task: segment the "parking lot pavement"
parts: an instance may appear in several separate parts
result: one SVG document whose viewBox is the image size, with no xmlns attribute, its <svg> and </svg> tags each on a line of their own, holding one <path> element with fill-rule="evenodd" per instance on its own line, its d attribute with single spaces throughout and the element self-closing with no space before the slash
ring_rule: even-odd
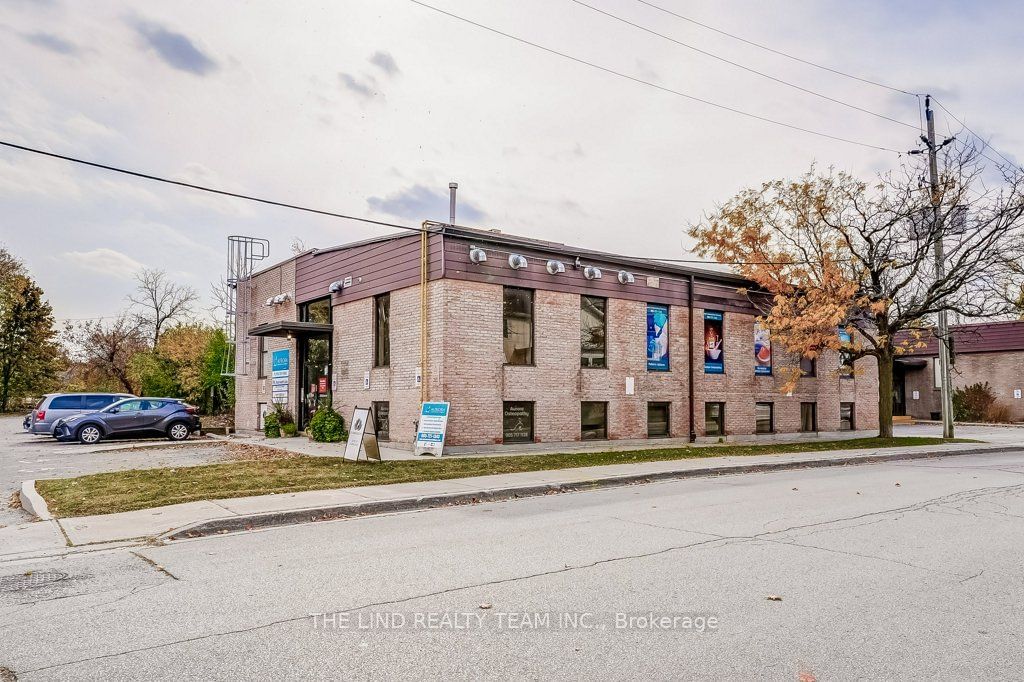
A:
<svg viewBox="0 0 1024 682">
<path fill-rule="evenodd" d="M 85 474 L 128 469 L 194 465 L 214 462 L 225 458 L 224 446 L 218 443 L 197 440 L 193 445 L 173 445 L 135 449 L 103 450 L 114 443 L 128 445 L 133 442 L 124 440 L 105 442 L 95 446 L 86 446 L 76 443 L 61 443 L 49 437 L 26 434 L 21 427 L 22 417 L 0 417 L 0 527 L 30 520 L 30 516 L 22 510 L 8 508 L 8 501 L 24 480 L 71 477 Z M 134 442 L 160 443 L 160 439 Z"/>
<path fill-rule="evenodd" d="M 1024 425 L 1005 425 L 1001 426 L 971 425 L 955 425 L 954 433 L 955 437 L 979 440 L 987 442 L 1011 445 L 1024 444 Z M 894 435 L 898 437 L 942 437 L 942 426 L 938 423 L 918 423 L 910 425 L 894 425 Z"/>
</svg>

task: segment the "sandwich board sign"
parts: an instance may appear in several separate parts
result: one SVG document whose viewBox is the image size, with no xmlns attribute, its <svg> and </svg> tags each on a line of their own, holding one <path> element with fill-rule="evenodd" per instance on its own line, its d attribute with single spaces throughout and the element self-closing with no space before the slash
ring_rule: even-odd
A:
<svg viewBox="0 0 1024 682">
<path fill-rule="evenodd" d="M 442 456 L 450 406 L 448 402 L 424 402 L 422 406 L 415 442 L 414 451 L 416 455 L 427 454 Z"/>
<path fill-rule="evenodd" d="M 349 436 L 343 458 L 348 461 L 370 460 L 381 461 L 377 437 L 376 425 L 370 408 L 361 408 L 357 406 L 353 411 Z"/>
</svg>

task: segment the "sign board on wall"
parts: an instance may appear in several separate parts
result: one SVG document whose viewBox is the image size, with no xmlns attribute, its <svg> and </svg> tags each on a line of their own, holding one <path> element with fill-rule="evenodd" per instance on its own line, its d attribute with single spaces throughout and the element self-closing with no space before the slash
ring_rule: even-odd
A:
<svg viewBox="0 0 1024 682">
<path fill-rule="evenodd" d="M 666 305 L 647 304 L 647 371 L 668 371 L 670 367 L 669 362 L 669 309 Z"/>
<path fill-rule="evenodd" d="M 704 311 L 704 370 L 706 374 L 724 374 L 723 322 L 724 316 L 722 312 L 710 311 Z"/>
<path fill-rule="evenodd" d="M 1013 394 L 1014 398 L 1017 399 L 1021 399 L 1022 397 L 1022 389 L 1014 389 Z"/>
<path fill-rule="evenodd" d="M 290 349 L 281 349 L 272 351 L 271 358 L 272 380 L 272 402 L 280 404 L 284 404 L 288 402 L 288 396 L 290 372 Z"/>
<path fill-rule="evenodd" d="M 919 400 L 920 398 L 920 394 L 918 390 L 914 390 L 913 392 L 912 390 L 912 399 L 915 400 Z"/>
<path fill-rule="evenodd" d="M 764 376 L 772 374 L 772 354 L 770 336 L 769 330 L 759 322 L 755 320 L 754 332 L 755 376 Z"/>
<path fill-rule="evenodd" d="M 426 402 L 422 404 L 414 449 L 415 454 L 431 454 L 437 456 L 441 456 L 443 449 L 449 413 L 449 402 Z"/>
</svg>

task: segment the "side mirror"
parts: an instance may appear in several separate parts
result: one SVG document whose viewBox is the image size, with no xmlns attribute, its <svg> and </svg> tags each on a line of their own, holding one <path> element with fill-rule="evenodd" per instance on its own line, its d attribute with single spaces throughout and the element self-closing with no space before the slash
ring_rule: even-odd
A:
<svg viewBox="0 0 1024 682">
<path fill-rule="evenodd" d="M 120 410 L 120 408 L 112 408 L 109 412 L 113 414 L 115 414 L 119 412 Z"/>
</svg>

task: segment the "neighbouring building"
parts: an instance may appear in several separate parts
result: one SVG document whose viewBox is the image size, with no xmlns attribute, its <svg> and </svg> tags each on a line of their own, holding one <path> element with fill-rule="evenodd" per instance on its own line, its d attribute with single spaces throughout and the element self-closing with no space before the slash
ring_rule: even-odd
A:
<svg viewBox="0 0 1024 682">
<path fill-rule="evenodd" d="M 840 355 L 828 352 L 809 362 L 771 348 L 770 334 L 755 327 L 756 309 L 743 289 L 751 284 L 733 274 L 611 254 L 489 231 L 426 223 L 428 233 L 408 232 L 300 254 L 238 282 L 236 325 L 236 426 L 241 430 L 259 429 L 262 415 L 275 400 L 284 403 L 304 426 L 320 401 L 330 399 L 348 420 L 354 406 L 374 407 L 383 440 L 411 447 L 422 400 L 450 402 L 447 444 L 453 446 L 508 443 L 657 438 L 753 440 L 804 432 L 808 434 L 877 429 L 877 368 L 873 358 L 858 360 L 854 372 L 840 372 Z M 780 368 L 802 365 L 804 375 L 793 392 L 783 395 Z"/>
<path fill-rule="evenodd" d="M 1011 420 L 1024 422 L 1024 321 L 1006 321 L 952 326 L 950 330 L 952 341 L 953 363 L 951 367 L 951 376 L 954 389 L 978 383 L 988 383 L 998 403 L 1008 407 Z M 898 358 L 894 367 L 894 414 L 923 419 L 941 419 L 941 402 L 940 397 L 941 375 L 938 369 L 938 340 L 934 335 L 926 334 L 921 340 L 926 346 L 913 349 Z M 911 338 L 905 333 L 897 337 L 897 341 L 902 342 Z"/>
</svg>

